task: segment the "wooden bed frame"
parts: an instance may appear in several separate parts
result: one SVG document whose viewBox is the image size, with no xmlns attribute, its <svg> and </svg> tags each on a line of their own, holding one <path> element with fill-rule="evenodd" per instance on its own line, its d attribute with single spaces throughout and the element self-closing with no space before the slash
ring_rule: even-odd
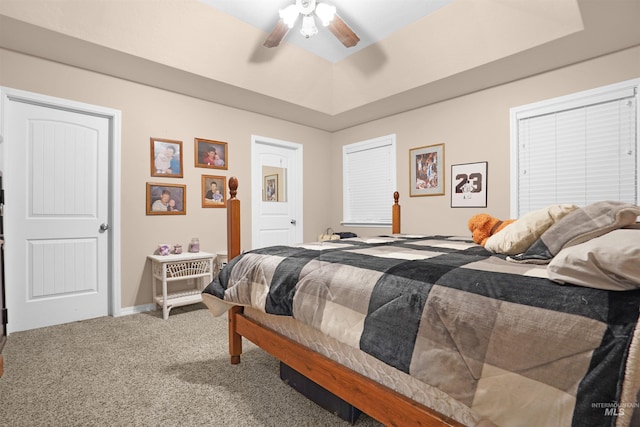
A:
<svg viewBox="0 0 640 427">
<path fill-rule="evenodd" d="M 239 364 L 242 351 L 242 337 L 244 337 L 277 359 L 373 418 L 388 426 L 463 426 L 460 423 L 410 399 L 320 354 L 301 345 L 245 316 L 242 307 L 236 306 L 229 311 L 229 348 L 231 364 Z M 237 177 L 230 177 L 229 181 L 230 197 L 227 202 L 227 252 L 229 260 L 240 254 L 240 201 L 236 198 L 238 183 Z M 392 209 L 392 233 L 400 233 L 400 216 L 399 193 L 395 191 Z"/>
</svg>

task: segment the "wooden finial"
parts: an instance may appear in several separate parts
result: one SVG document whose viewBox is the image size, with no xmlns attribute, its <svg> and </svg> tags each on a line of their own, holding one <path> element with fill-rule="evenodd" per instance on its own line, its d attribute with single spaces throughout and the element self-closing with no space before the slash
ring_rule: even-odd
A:
<svg viewBox="0 0 640 427">
<path fill-rule="evenodd" d="M 230 191 L 230 197 L 231 199 L 235 199 L 236 197 L 238 185 L 238 178 L 233 176 L 229 178 L 229 182 L 228 184 Z"/>
<path fill-rule="evenodd" d="M 399 201 L 399 192 L 397 191 L 395 191 L 393 195 L 394 199 L 394 204 L 397 205 L 398 205 Z"/>
</svg>

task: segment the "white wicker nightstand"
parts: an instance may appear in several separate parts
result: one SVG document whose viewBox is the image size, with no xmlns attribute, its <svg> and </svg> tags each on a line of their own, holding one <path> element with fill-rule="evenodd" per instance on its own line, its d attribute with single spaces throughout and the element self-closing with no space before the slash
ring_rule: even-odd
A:
<svg viewBox="0 0 640 427">
<path fill-rule="evenodd" d="M 201 293 L 203 288 L 213 280 L 213 262 L 216 255 L 204 252 L 190 253 L 175 254 L 163 256 L 159 255 L 149 255 L 148 257 L 152 262 L 153 299 L 163 310 L 163 319 L 167 320 L 172 307 L 180 306 L 202 302 Z M 174 292 L 168 292 L 168 283 L 174 281 L 195 279 L 195 288 Z M 157 279 L 162 282 L 162 291 L 160 295 L 157 291 Z M 202 278 L 208 278 L 207 282 L 202 285 Z"/>
</svg>

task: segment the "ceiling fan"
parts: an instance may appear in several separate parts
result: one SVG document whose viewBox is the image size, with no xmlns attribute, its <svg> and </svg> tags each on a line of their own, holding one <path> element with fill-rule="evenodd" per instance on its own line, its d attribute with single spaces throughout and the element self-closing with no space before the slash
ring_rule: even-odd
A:
<svg viewBox="0 0 640 427">
<path fill-rule="evenodd" d="M 335 6 L 324 3 L 316 3 L 316 0 L 296 0 L 296 2 L 279 11 L 280 18 L 275 27 L 264 42 L 264 46 L 269 48 L 278 46 L 283 39 L 294 25 L 300 15 L 302 15 L 302 27 L 300 32 L 304 37 L 308 38 L 316 34 L 318 30 L 315 24 L 315 19 L 314 14 L 319 18 L 323 25 L 328 28 L 335 37 L 346 47 L 351 47 L 356 45 L 360 40 L 350 27 L 337 15 Z"/>
</svg>

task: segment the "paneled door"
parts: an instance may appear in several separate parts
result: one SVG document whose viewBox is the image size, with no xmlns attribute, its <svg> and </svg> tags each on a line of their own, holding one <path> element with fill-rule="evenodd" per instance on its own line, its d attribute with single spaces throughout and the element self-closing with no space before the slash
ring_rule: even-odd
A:
<svg viewBox="0 0 640 427">
<path fill-rule="evenodd" d="M 8 331 L 13 332 L 103 316 L 109 314 L 109 170 L 110 122 L 108 118 L 70 108 L 8 99 L 3 106 L 5 122 L 2 151 L 5 182 L 5 233 L 6 299 L 9 320 Z"/>
<path fill-rule="evenodd" d="M 302 145 L 264 137 L 252 136 L 252 249 L 268 246 L 279 245 L 289 245 L 302 242 L 303 238 L 302 207 Z"/>
</svg>

